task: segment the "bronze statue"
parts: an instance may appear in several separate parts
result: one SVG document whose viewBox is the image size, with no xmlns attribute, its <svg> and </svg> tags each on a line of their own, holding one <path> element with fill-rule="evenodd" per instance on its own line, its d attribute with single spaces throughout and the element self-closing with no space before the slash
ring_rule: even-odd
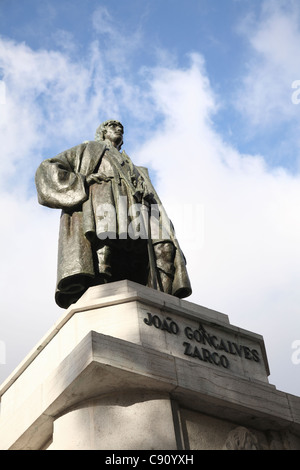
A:
<svg viewBox="0 0 300 470">
<path fill-rule="evenodd" d="M 126 279 L 151 287 L 183 299 L 192 293 L 186 267 L 186 262 L 177 240 L 171 223 L 167 216 L 156 192 L 152 185 L 146 168 L 135 166 L 124 151 L 120 152 L 123 141 L 124 128 L 119 121 L 109 120 L 100 125 L 97 130 L 94 141 L 85 142 L 42 162 L 36 173 L 36 184 L 39 203 L 48 207 L 62 209 L 59 236 L 57 284 L 55 298 L 58 305 L 63 308 L 68 308 L 70 304 L 76 302 L 89 286 Z"/>
</svg>

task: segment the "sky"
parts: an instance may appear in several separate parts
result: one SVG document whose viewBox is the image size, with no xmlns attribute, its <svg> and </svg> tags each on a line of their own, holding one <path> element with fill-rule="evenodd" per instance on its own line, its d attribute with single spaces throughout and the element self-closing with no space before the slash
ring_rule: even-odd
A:
<svg viewBox="0 0 300 470">
<path fill-rule="evenodd" d="M 0 131 L 1 145 L 0 168 L 0 243 L 2 247 L 0 278 L 0 382 L 4 381 L 64 312 L 54 302 L 56 272 L 59 211 L 39 206 L 33 177 L 40 162 L 86 140 L 93 140 L 96 128 L 103 121 L 111 118 L 120 120 L 125 127 L 124 148 L 136 164 L 148 167 L 155 186 L 174 224 L 181 247 L 185 255 L 193 292 L 188 300 L 228 315 L 231 324 L 264 336 L 271 374 L 268 380 L 279 390 L 300 396 L 300 15 L 300 3 L 294 0 L 111 0 L 0 0 Z"/>
</svg>

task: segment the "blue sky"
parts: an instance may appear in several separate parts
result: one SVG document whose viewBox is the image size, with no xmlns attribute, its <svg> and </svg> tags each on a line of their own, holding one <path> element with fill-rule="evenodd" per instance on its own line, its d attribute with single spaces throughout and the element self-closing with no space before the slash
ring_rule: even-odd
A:
<svg viewBox="0 0 300 470">
<path fill-rule="evenodd" d="M 91 66 L 91 48 L 98 47 L 104 57 L 106 71 L 113 76 L 122 70 L 133 84 L 143 88 L 145 79 L 145 68 L 165 63 L 184 68 L 189 66 L 189 55 L 194 52 L 203 55 L 207 75 L 217 96 L 219 111 L 214 117 L 214 124 L 226 140 L 233 144 L 243 153 L 261 153 L 269 166 L 282 166 L 293 172 L 298 169 L 299 143 L 295 135 L 297 131 L 298 112 L 290 101 L 294 69 L 284 77 L 278 77 L 273 59 L 268 62 L 265 51 L 254 45 L 264 27 L 273 16 L 274 30 L 269 31 L 269 39 L 275 50 L 280 36 L 276 36 L 276 21 L 285 19 L 299 23 L 297 2 L 227 0 L 223 1 L 191 0 L 184 3 L 174 0 L 154 1 L 111 1 L 109 7 L 100 1 L 42 1 L 28 0 L 21 2 L 14 0 L 1 0 L 0 29 L 2 36 L 27 45 L 33 51 L 44 50 L 63 53 L 74 63 L 86 67 Z M 249 104 L 243 97 L 252 86 L 245 84 L 263 61 L 261 85 L 269 99 L 268 116 L 262 117 L 263 109 L 258 110 L 254 108 L 259 91 L 252 90 L 254 101 Z M 282 116 L 280 107 L 276 107 L 276 97 L 278 93 L 286 100 L 285 107 L 291 109 Z M 130 109 L 123 110 L 123 118 L 131 120 Z M 92 79 L 87 93 L 92 95 L 95 84 Z M 297 51 L 295 44 L 286 43 L 287 54 L 292 46 Z M 277 80 L 282 80 L 280 93 L 276 86 Z M 281 32 L 279 24 L 277 34 L 284 33 L 284 23 Z M 274 67 L 272 77 L 265 77 Z M 158 116 L 151 116 L 156 124 Z M 297 34 L 291 40 L 300 40 Z M 297 55 L 294 59 L 296 68 Z M 113 49 L 110 61 L 109 55 Z"/>
<path fill-rule="evenodd" d="M 283 15 L 288 19 L 293 18 L 298 10 L 296 2 L 232 1 L 191 0 L 183 3 L 172 0 L 156 1 L 111 1 L 108 8 L 102 1 L 42 1 L 28 0 L 24 2 L 1 0 L 0 29 L 2 36 L 27 45 L 33 51 L 47 50 L 65 53 L 71 62 L 88 67 L 92 48 L 97 46 L 105 58 L 105 69 L 114 76 L 122 68 L 133 83 L 140 87 L 144 85 L 145 67 L 156 67 L 158 63 L 165 62 L 181 67 L 189 67 L 189 55 L 193 52 L 199 53 L 204 57 L 206 70 L 221 108 L 213 120 L 220 132 L 243 153 L 262 153 L 269 166 L 279 165 L 293 171 L 298 169 L 298 146 L 290 138 L 296 130 L 295 109 L 289 101 L 291 94 L 291 76 L 285 77 L 285 90 L 281 89 L 286 99 L 286 106 L 291 108 L 289 118 L 283 119 L 275 103 L 271 106 L 272 118 L 258 116 L 259 122 L 255 121 L 255 109 L 250 110 L 252 119 L 249 124 L 249 114 L 245 112 L 246 101 L 239 110 L 239 101 L 246 91 L 246 83 L 251 69 L 255 69 L 264 58 L 265 52 L 257 50 L 253 43 L 272 14 L 275 21 Z M 270 82 L 262 80 L 262 87 L 273 88 Z M 118 61 L 109 60 L 112 48 Z M 87 92 L 92 94 L 95 85 L 92 81 Z M 270 102 L 277 97 L 269 91 Z M 278 80 L 274 66 L 273 82 Z M 124 118 L 132 119 L 123 110 Z M 270 30 L 270 40 L 275 40 Z M 283 141 L 289 141 L 288 147 Z"/>
<path fill-rule="evenodd" d="M 192 301 L 228 314 L 232 324 L 262 334 L 265 339 L 271 370 L 270 382 L 282 390 L 300 395 L 299 365 L 292 362 L 292 344 L 300 338 L 300 209 L 300 105 L 293 100 L 293 82 L 300 79 L 300 5 L 296 0 L 113 0 L 106 2 L 99 0 L 0 0 L 0 134 L 3 145 L 0 163 L 0 203 L 2 214 L 1 243 L 5 248 L 2 258 L 1 283 L 4 293 L 1 297 L 0 340 L 6 344 L 6 364 L 0 364 L 0 379 L 4 379 L 63 312 L 55 305 L 53 296 L 56 272 L 56 251 L 59 213 L 37 205 L 34 183 L 35 170 L 42 159 L 50 157 L 85 140 L 91 140 L 99 123 L 108 118 L 119 118 L 125 126 L 124 148 L 137 164 L 148 166 L 158 191 L 173 220 L 183 250 L 186 256 L 193 289 Z"/>
</svg>

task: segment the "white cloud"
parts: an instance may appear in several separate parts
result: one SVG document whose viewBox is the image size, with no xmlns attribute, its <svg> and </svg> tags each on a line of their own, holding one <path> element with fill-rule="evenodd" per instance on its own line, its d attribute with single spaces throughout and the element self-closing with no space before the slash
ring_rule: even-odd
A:
<svg viewBox="0 0 300 470">
<path fill-rule="evenodd" d="M 236 98 L 236 105 L 243 115 L 248 117 L 254 127 L 268 127 L 286 120 L 296 119 L 299 124 L 299 110 L 291 102 L 293 81 L 300 78 L 299 64 L 297 59 L 300 45 L 300 31 L 299 26 L 300 18 L 299 5 L 292 0 L 286 2 L 266 0 L 262 3 L 262 7 L 259 17 L 249 14 L 239 26 L 239 31 L 248 42 L 249 50 L 245 65 L 246 71 Z"/>
<path fill-rule="evenodd" d="M 100 48 L 105 58 L 107 65 L 109 64 L 112 68 L 120 73 L 126 71 L 130 74 L 130 66 L 133 53 L 141 47 L 142 33 L 138 26 L 134 29 L 127 30 L 124 24 L 118 24 L 115 19 L 111 15 L 107 8 L 103 6 L 99 6 L 93 13 L 92 17 L 92 21 L 94 29 L 98 34 L 100 39 Z"/>
<path fill-rule="evenodd" d="M 6 249 L 3 257 L 2 284 L 5 288 L 0 308 L 5 313 L 1 320 L 0 340 L 6 341 L 8 366 L 16 365 L 30 347 L 57 318 L 60 310 L 56 308 L 53 299 L 56 265 L 56 247 L 59 213 L 39 207 L 35 198 L 29 198 L 25 189 L 38 163 L 37 152 L 45 147 L 45 143 L 56 136 L 61 143 L 71 142 L 70 146 L 78 143 L 78 134 L 92 136 L 99 116 L 104 113 L 110 116 L 137 115 L 138 124 L 146 122 L 149 109 L 153 115 L 152 121 L 159 117 L 160 127 L 142 142 L 140 136 L 131 155 L 136 163 L 151 166 L 157 173 L 157 189 L 172 216 L 180 243 L 187 258 L 194 293 L 190 300 L 228 314 L 232 323 L 264 335 L 274 377 L 271 381 L 284 391 L 297 390 L 294 381 L 295 367 L 291 361 L 291 343 L 298 339 L 300 294 L 299 284 L 300 176 L 290 176 L 283 170 L 268 170 L 261 156 L 242 155 L 222 139 L 213 127 L 213 116 L 218 110 L 217 99 L 210 85 L 203 58 L 193 53 L 189 68 L 168 67 L 149 70 L 149 81 L 142 86 L 120 70 L 107 80 L 106 59 L 97 42 L 91 43 L 90 54 L 83 62 L 71 60 L 66 54 L 48 51 L 33 51 L 27 46 L 0 39 L 0 65 L 3 69 L 9 95 L 0 133 L 5 145 L 0 166 L 3 182 L 6 177 L 7 166 L 11 162 L 11 192 L 0 190 L 1 212 L 0 243 Z M 190 210 L 202 217 L 204 227 L 198 226 L 201 242 L 200 248 L 187 237 L 182 222 L 182 212 Z M 28 169 L 22 179 L 18 162 L 20 158 Z M 172 210 L 180 202 L 180 212 Z"/>
<path fill-rule="evenodd" d="M 0 302 L 1 317 L 0 328 L 0 338 L 7 346 L 7 366 L 0 365 L 1 380 L 21 361 L 26 353 L 56 320 L 61 311 L 54 303 L 59 212 L 39 207 L 32 184 L 35 171 L 42 158 L 47 158 L 84 140 L 92 138 L 100 120 L 110 116 L 120 118 L 120 108 L 136 109 L 136 114 L 143 116 L 139 98 L 143 99 L 143 93 L 140 89 L 134 94 L 134 84 L 126 80 L 126 76 L 114 74 L 108 77 L 107 63 L 96 41 L 90 45 L 89 53 L 85 59 L 72 60 L 67 52 L 39 50 L 35 51 L 25 44 L 0 38 L 0 55 L 1 83 L 5 83 L 5 100 L 1 103 L 0 122 L 1 153 L 0 168 L 0 203 L 1 207 L 0 240 L 3 250 L 1 261 L 1 284 L 3 291 Z M 45 148 L 53 150 L 53 155 L 45 154 Z"/>
<path fill-rule="evenodd" d="M 194 292 L 191 300 L 229 314 L 232 323 L 264 335 L 267 345 L 274 356 L 281 358 L 270 365 L 277 384 L 283 389 L 290 387 L 296 390 L 297 386 L 292 372 L 289 379 L 281 366 L 283 362 L 286 369 L 292 369 L 290 358 L 290 344 L 299 332 L 300 295 L 299 291 L 300 269 L 300 176 L 292 177 L 283 170 L 268 170 L 260 156 L 242 155 L 223 142 L 210 123 L 210 116 L 216 107 L 203 67 L 194 61 L 189 70 L 159 70 L 153 83 L 153 92 L 166 118 L 165 126 L 150 142 L 146 142 L 140 155 L 141 159 L 153 164 L 159 173 L 158 188 L 167 207 L 174 209 L 174 203 L 191 205 L 200 204 L 204 209 L 204 242 L 198 250 L 186 237 L 179 237 L 186 232 L 180 225 L 182 220 L 181 212 L 172 211 L 173 219 L 182 248 L 186 255 Z"/>
<path fill-rule="evenodd" d="M 0 239 L 2 248 L 0 277 L 1 293 L 0 308 L 1 312 L 0 329 L 0 339 L 4 342 L 6 349 L 6 365 L 1 365 L 0 372 L 2 381 L 24 358 L 27 354 L 53 324 L 61 313 L 52 300 L 55 286 L 57 250 L 56 249 L 59 217 L 49 210 L 38 206 L 36 198 L 26 199 L 25 194 L 20 191 L 16 194 L 13 189 L 10 194 L 0 191 L 0 210 L 2 215 L 0 226 Z"/>
</svg>

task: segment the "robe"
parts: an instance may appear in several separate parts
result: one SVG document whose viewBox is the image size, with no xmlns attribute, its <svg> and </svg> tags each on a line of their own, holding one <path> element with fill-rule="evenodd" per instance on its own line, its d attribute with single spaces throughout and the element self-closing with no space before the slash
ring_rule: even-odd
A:
<svg viewBox="0 0 300 470">
<path fill-rule="evenodd" d="M 151 233 L 147 232 L 148 244 L 171 242 L 175 249 L 174 268 L 174 276 L 172 284 L 172 295 L 183 298 L 191 294 L 191 287 L 186 268 L 186 261 L 176 238 L 173 227 L 150 180 L 147 168 L 134 166 L 125 151 L 121 153 L 105 141 L 89 141 L 76 146 L 42 162 L 37 170 L 35 179 L 39 203 L 47 207 L 61 209 L 58 249 L 57 280 L 55 299 L 59 307 L 66 308 L 79 299 L 86 289 L 92 285 L 96 277 L 95 266 L 95 247 L 101 238 L 105 241 L 107 226 L 103 217 L 106 208 L 113 208 L 112 213 L 114 220 L 110 226 L 113 230 L 110 236 L 115 244 L 120 243 L 122 239 L 128 237 L 128 228 L 135 228 L 136 213 L 130 209 L 135 205 L 143 204 L 137 207 L 159 208 L 155 213 L 159 223 Z M 93 184 L 87 183 L 90 174 L 99 174 L 99 181 Z M 145 225 L 150 219 L 146 217 L 144 221 Z M 142 284 L 151 286 L 151 281 Z M 136 232 L 131 238 L 140 236 Z M 141 231 L 141 223 L 137 229 Z"/>
</svg>

